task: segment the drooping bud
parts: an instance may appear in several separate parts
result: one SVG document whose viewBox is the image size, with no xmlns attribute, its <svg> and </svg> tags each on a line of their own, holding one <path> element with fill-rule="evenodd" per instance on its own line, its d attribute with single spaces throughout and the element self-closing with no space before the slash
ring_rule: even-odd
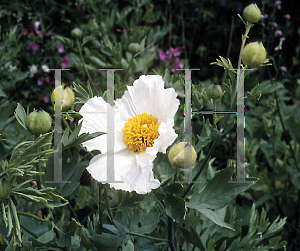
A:
<svg viewBox="0 0 300 251">
<path fill-rule="evenodd" d="M 139 52 L 141 48 L 139 43 L 135 42 L 134 43 L 130 43 L 128 47 L 128 49 L 131 53 L 135 54 Z"/>
<path fill-rule="evenodd" d="M 71 107 L 73 104 L 75 100 L 75 95 L 73 91 L 68 87 L 64 86 L 58 86 L 52 91 L 51 100 L 52 104 L 54 105 L 56 93 L 56 91 L 59 92 L 59 96 L 60 94 L 62 101 L 61 99 L 62 110 L 64 111 Z"/>
<path fill-rule="evenodd" d="M 41 109 L 39 110 L 35 110 L 28 115 L 25 120 L 25 125 L 28 131 L 32 134 L 37 137 L 41 134 L 45 134 L 46 133 L 51 129 L 52 123 L 52 119 L 50 115 L 46 112 Z"/>
<path fill-rule="evenodd" d="M 12 186 L 11 182 L 7 180 L 4 178 L 3 177 L 0 181 L 0 200 L 7 198 L 11 193 L 12 191 Z"/>
<path fill-rule="evenodd" d="M 244 8 L 243 13 L 243 15 L 246 20 L 247 21 L 251 23 L 255 23 L 259 21 L 261 18 L 261 12 L 257 5 L 254 3 L 251 4 Z"/>
<path fill-rule="evenodd" d="M 82 36 L 82 31 L 78 28 L 77 27 L 71 31 L 71 36 L 74 38 L 81 38 Z"/>
<path fill-rule="evenodd" d="M 208 86 L 206 92 L 208 98 L 214 100 L 212 101 L 217 101 L 221 99 L 223 95 L 223 92 L 221 87 L 216 83 L 215 84 Z"/>
<path fill-rule="evenodd" d="M 180 142 L 180 143 L 173 145 L 170 150 L 168 154 L 168 157 L 170 162 L 174 168 L 182 168 L 180 169 L 188 168 L 192 167 L 195 163 L 197 158 L 197 154 L 193 146 L 190 144 L 186 142 Z"/>
<path fill-rule="evenodd" d="M 262 43 L 260 42 L 253 42 L 248 44 L 243 48 L 243 50 L 241 56 L 241 58 L 244 64 L 248 66 L 248 68 L 255 68 L 261 65 L 265 62 L 267 54 L 267 53 Z"/>
</svg>

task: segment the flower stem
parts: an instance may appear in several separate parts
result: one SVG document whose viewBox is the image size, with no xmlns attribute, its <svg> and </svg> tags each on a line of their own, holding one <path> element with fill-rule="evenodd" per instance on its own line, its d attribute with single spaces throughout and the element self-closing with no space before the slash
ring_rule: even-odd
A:
<svg viewBox="0 0 300 251">
<path fill-rule="evenodd" d="M 44 222 L 48 221 L 51 215 L 49 214 L 46 219 L 44 219 L 30 213 L 19 211 L 17 211 L 17 214 L 27 216 L 31 218 L 33 218 L 39 221 L 43 221 Z M 26 228 L 25 230 L 27 231 Z"/>
<path fill-rule="evenodd" d="M 69 130 L 71 134 L 72 132 L 72 131 L 69 125 L 65 119 L 65 117 L 63 114 L 62 119 L 63 123 Z"/>
<path fill-rule="evenodd" d="M 247 38 L 250 30 L 253 25 L 252 23 L 247 22 L 245 34 L 243 35 L 242 36 L 242 44 L 240 49 L 240 53 L 239 56 L 237 69 L 240 69 L 241 63 L 241 57 L 242 51 L 243 49 Z"/>
<path fill-rule="evenodd" d="M 82 53 L 81 46 L 80 46 L 78 38 L 76 38 L 77 45 L 79 50 L 80 58 L 85 70 L 85 72 L 86 72 L 90 82 L 94 89 L 97 90 L 96 86 L 91 77 L 88 70 L 87 70 L 84 60 Z"/>
<path fill-rule="evenodd" d="M 168 240 L 170 248 L 173 251 L 175 251 L 175 248 L 173 242 L 173 221 L 169 216 L 168 219 Z"/>
<path fill-rule="evenodd" d="M 217 113 L 216 115 L 217 108 L 217 104 L 216 100 L 213 100 L 213 113 L 214 111 L 213 116 L 213 123 L 216 128 L 216 121 Z"/>
<path fill-rule="evenodd" d="M 126 234 L 137 236 L 150 239 L 158 241 L 168 242 L 168 239 L 156 238 L 157 237 L 148 236 L 141 234 L 136 233 L 128 231 L 126 231 Z"/>
</svg>

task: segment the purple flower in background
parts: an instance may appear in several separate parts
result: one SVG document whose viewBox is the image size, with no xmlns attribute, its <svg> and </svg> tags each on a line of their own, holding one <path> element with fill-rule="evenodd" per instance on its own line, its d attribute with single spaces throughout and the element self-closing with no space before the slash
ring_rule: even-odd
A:
<svg viewBox="0 0 300 251">
<path fill-rule="evenodd" d="M 48 96 L 44 96 L 43 99 L 45 103 L 48 103 L 49 101 L 49 97 Z"/>
<path fill-rule="evenodd" d="M 43 78 L 39 78 L 37 82 L 38 86 L 44 85 L 43 84 Z"/>
<path fill-rule="evenodd" d="M 64 52 L 64 48 L 62 44 L 58 43 L 57 42 L 54 46 L 54 48 L 56 48 L 57 49 L 59 53 L 63 53 Z"/>
<path fill-rule="evenodd" d="M 275 7 L 278 9 L 281 9 L 281 1 L 276 1 L 275 3 Z"/>
<path fill-rule="evenodd" d="M 276 22 L 271 22 L 270 24 L 274 27 L 276 28 L 278 25 Z"/>
<path fill-rule="evenodd" d="M 39 49 L 39 47 L 37 43 L 35 42 L 29 42 L 28 47 L 27 45 L 27 50 L 32 49 L 34 51 L 38 51 Z"/>
<path fill-rule="evenodd" d="M 164 61 L 168 59 L 167 55 L 160 49 L 158 49 L 158 53 L 159 59 L 160 61 Z"/>
<path fill-rule="evenodd" d="M 269 15 L 268 14 L 264 14 L 263 17 L 265 19 L 269 17 Z"/>
<path fill-rule="evenodd" d="M 298 99 L 294 99 L 294 103 L 299 104 L 299 100 Z"/>
<path fill-rule="evenodd" d="M 50 78 L 48 76 L 44 78 L 44 80 L 48 85 L 50 82 Z"/>
<path fill-rule="evenodd" d="M 68 66 L 70 59 L 69 58 L 65 56 L 65 57 L 60 58 L 61 63 L 61 67 L 64 68 L 66 68 Z"/>
<path fill-rule="evenodd" d="M 224 0 L 222 0 L 221 5 L 222 6 L 224 7 L 226 5 L 226 1 Z"/>
<path fill-rule="evenodd" d="M 122 32 L 122 30 L 118 28 L 116 28 L 117 33 L 118 32 Z"/>
<path fill-rule="evenodd" d="M 24 36 L 28 34 L 29 30 L 27 28 L 23 28 L 23 33 L 22 33 Z"/>
<path fill-rule="evenodd" d="M 242 5 L 239 3 L 237 7 L 237 11 L 240 12 L 242 11 Z"/>
<path fill-rule="evenodd" d="M 289 19 L 291 19 L 291 16 L 289 14 L 285 14 L 284 17 L 284 18 Z"/>
<path fill-rule="evenodd" d="M 149 5 L 152 9 L 154 6 L 153 4 L 149 4 Z"/>
<path fill-rule="evenodd" d="M 171 72 L 173 72 L 173 73 L 177 70 L 175 69 L 183 68 L 183 63 L 180 62 L 179 58 L 176 58 L 174 63 L 172 65 Z"/>
<path fill-rule="evenodd" d="M 197 7 L 193 10 L 196 12 L 200 11 L 199 10 L 199 8 Z"/>
<path fill-rule="evenodd" d="M 284 66 L 280 66 L 279 68 L 282 72 L 286 72 L 287 70 L 288 69 Z"/>
<path fill-rule="evenodd" d="M 275 33 L 280 36 L 282 36 L 282 31 L 280 30 L 276 30 Z"/>
</svg>

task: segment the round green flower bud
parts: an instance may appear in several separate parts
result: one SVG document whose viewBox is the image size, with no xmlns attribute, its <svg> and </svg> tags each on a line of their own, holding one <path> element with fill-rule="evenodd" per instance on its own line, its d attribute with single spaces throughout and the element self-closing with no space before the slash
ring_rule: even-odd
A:
<svg viewBox="0 0 300 251">
<path fill-rule="evenodd" d="M 190 144 L 186 142 L 180 142 L 180 143 L 173 145 L 170 150 L 168 154 L 168 158 L 170 162 L 174 168 L 179 168 L 181 169 L 188 168 L 192 167 L 195 163 L 197 158 L 197 154 L 193 146 Z M 185 167 L 185 163 L 186 161 L 186 165 Z"/>
<path fill-rule="evenodd" d="M 52 120 L 50 115 L 46 112 L 41 109 L 40 110 L 36 110 L 32 112 L 26 117 L 25 121 L 25 125 L 28 131 L 32 134 L 37 137 L 41 134 L 44 134 L 48 132 L 51 128 L 52 124 Z"/>
<path fill-rule="evenodd" d="M 243 50 L 241 56 L 241 58 L 244 64 L 248 66 L 248 68 L 255 68 L 261 65 L 265 62 L 267 54 L 267 53 L 262 43 L 260 42 L 253 42 L 248 44 L 243 48 Z"/>
<path fill-rule="evenodd" d="M 10 182 L 4 178 L 0 180 L 0 200 L 7 198 L 11 193 L 12 191 L 12 186 L 11 182 Z"/>
<path fill-rule="evenodd" d="M 245 16 L 246 21 L 251 22 L 249 23 L 254 23 L 258 22 L 261 18 L 261 12 L 260 10 L 255 3 L 253 3 L 244 8 L 243 13 L 244 18 Z"/>
<path fill-rule="evenodd" d="M 82 36 L 82 31 L 78 28 L 77 27 L 71 31 L 71 36 L 74 38 L 81 38 Z"/>
<path fill-rule="evenodd" d="M 73 91 L 68 87 L 64 86 L 58 86 L 52 91 L 51 100 L 51 101 L 54 106 L 55 98 L 55 93 L 57 90 L 60 94 L 62 99 L 61 103 L 62 107 L 63 112 L 64 111 L 71 107 L 73 104 L 75 100 L 75 95 Z"/>
<path fill-rule="evenodd" d="M 130 43 L 128 47 L 128 50 L 132 53 L 134 54 L 139 52 L 141 48 L 139 43 L 135 42 L 134 43 Z"/>
<path fill-rule="evenodd" d="M 219 85 L 215 83 L 215 84 L 208 86 L 206 92 L 208 98 L 214 100 L 212 101 L 217 101 L 221 99 L 223 95 L 223 93 L 222 89 Z"/>
</svg>

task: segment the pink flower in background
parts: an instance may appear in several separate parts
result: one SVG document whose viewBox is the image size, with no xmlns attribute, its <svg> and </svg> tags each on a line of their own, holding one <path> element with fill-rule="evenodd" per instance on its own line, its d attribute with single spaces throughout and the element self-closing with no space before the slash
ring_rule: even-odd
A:
<svg viewBox="0 0 300 251">
<path fill-rule="evenodd" d="M 118 28 L 115 30 L 118 32 L 122 32 L 122 30 Z"/>
<path fill-rule="evenodd" d="M 179 47 L 175 47 L 177 48 L 171 48 L 170 51 L 170 56 L 174 55 L 172 56 L 176 57 L 180 56 L 181 51 L 180 53 L 180 50 L 183 48 Z"/>
<path fill-rule="evenodd" d="M 164 52 L 160 49 L 158 49 L 158 56 L 160 61 L 164 61 L 168 59 L 168 57 L 165 52 Z"/>
<path fill-rule="evenodd" d="M 43 99 L 45 103 L 48 103 L 49 101 L 49 97 L 48 96 L 44 96 Z"/>
<path fill-rule="evenodd" d="M 284 66 L 280 66 L 279 68 L 282 72 L 286 72 L 287 70 L 288 69 Z"/>
<path fill-rule="evenodd" d="M 284 17 L 284 18 L 289 19 L 291 19 L 291 16 L 289 14 L 285 14 Z"/>
<path fill-rule="evenodd" d="M 43 78 L 39 78 L 37 82 L 38 86 L 44 85 L 43 84 Z"/>
<path fill-rule="evenodd" d="M 50 78 L 48 76 L 44 78 L 44 80 L 48 85 L 50 82 Z"/>
<path fill-rule="evenodd" d="M 279 25 L 275 22 L 271 22 L 271 24 L 273 27 L 277 27 Z"/>
<path fill-rule="evenodd" d="M 34 51 L 38 51 L 39 49 L 39 47 L 37 43 L 35 42 L 29 42 L 28 47 L 27 45 L 27 50 L 32 49 Z"/>
<path fill-rule="evenodd" d="M 66 68 L 68 66 L 70 59 L 69 58 L 65 56 L 65 57 L 60 58 L 61 63 L 61 67 L 64 68 Z"/>
<path fill-rule="evenodd" d="M 280 36 L 282 36 L 282 31 L 280 30 L 276 30 L 275 33 Z"/>
<path fill-rule="evenodd" d="M 265 17 L 265 19 L 269 17 L 269 15 L 268 14 L 264 14 L 263 17 L 264 19 Z"/>
<path fill-rule="evenodd" d="M 58 43 L 56 43 L 54 47 L 55 48 L 57 49 L 59 53 L 63 53 L 64 52 L 64 48 L 62 44 Z"/>
<path fill-rule="evenodd" d="M 275 7 L 278 9 L 281 9 L 281 1 L 276 1 L 275 3 Z"/>
<path fill-rule="evenodd" d="M 176 58 L 174 63 L 172 65 L 171 72 L 174 72 L 172 73 L 176 72 L 176 69 L 183 68 L 183 63 L 180 62 L 179 58 Z"/>
<path fill-rule="evenodd" d="M 299 100 L 298 99 L 294 99 L 294 103 L 299 104 Z"/>
<path fill-rule="evenodd" d="M 27 28 L 23 28 L 23 33 L 21 34 L 26 35 L 27 35 L 29 31 Z"/>
<path fill-rule="evenodd" d="M 76 9 L 80 14 L 81 11 L 81 7 L 77 6 Z"/>
</svg>

